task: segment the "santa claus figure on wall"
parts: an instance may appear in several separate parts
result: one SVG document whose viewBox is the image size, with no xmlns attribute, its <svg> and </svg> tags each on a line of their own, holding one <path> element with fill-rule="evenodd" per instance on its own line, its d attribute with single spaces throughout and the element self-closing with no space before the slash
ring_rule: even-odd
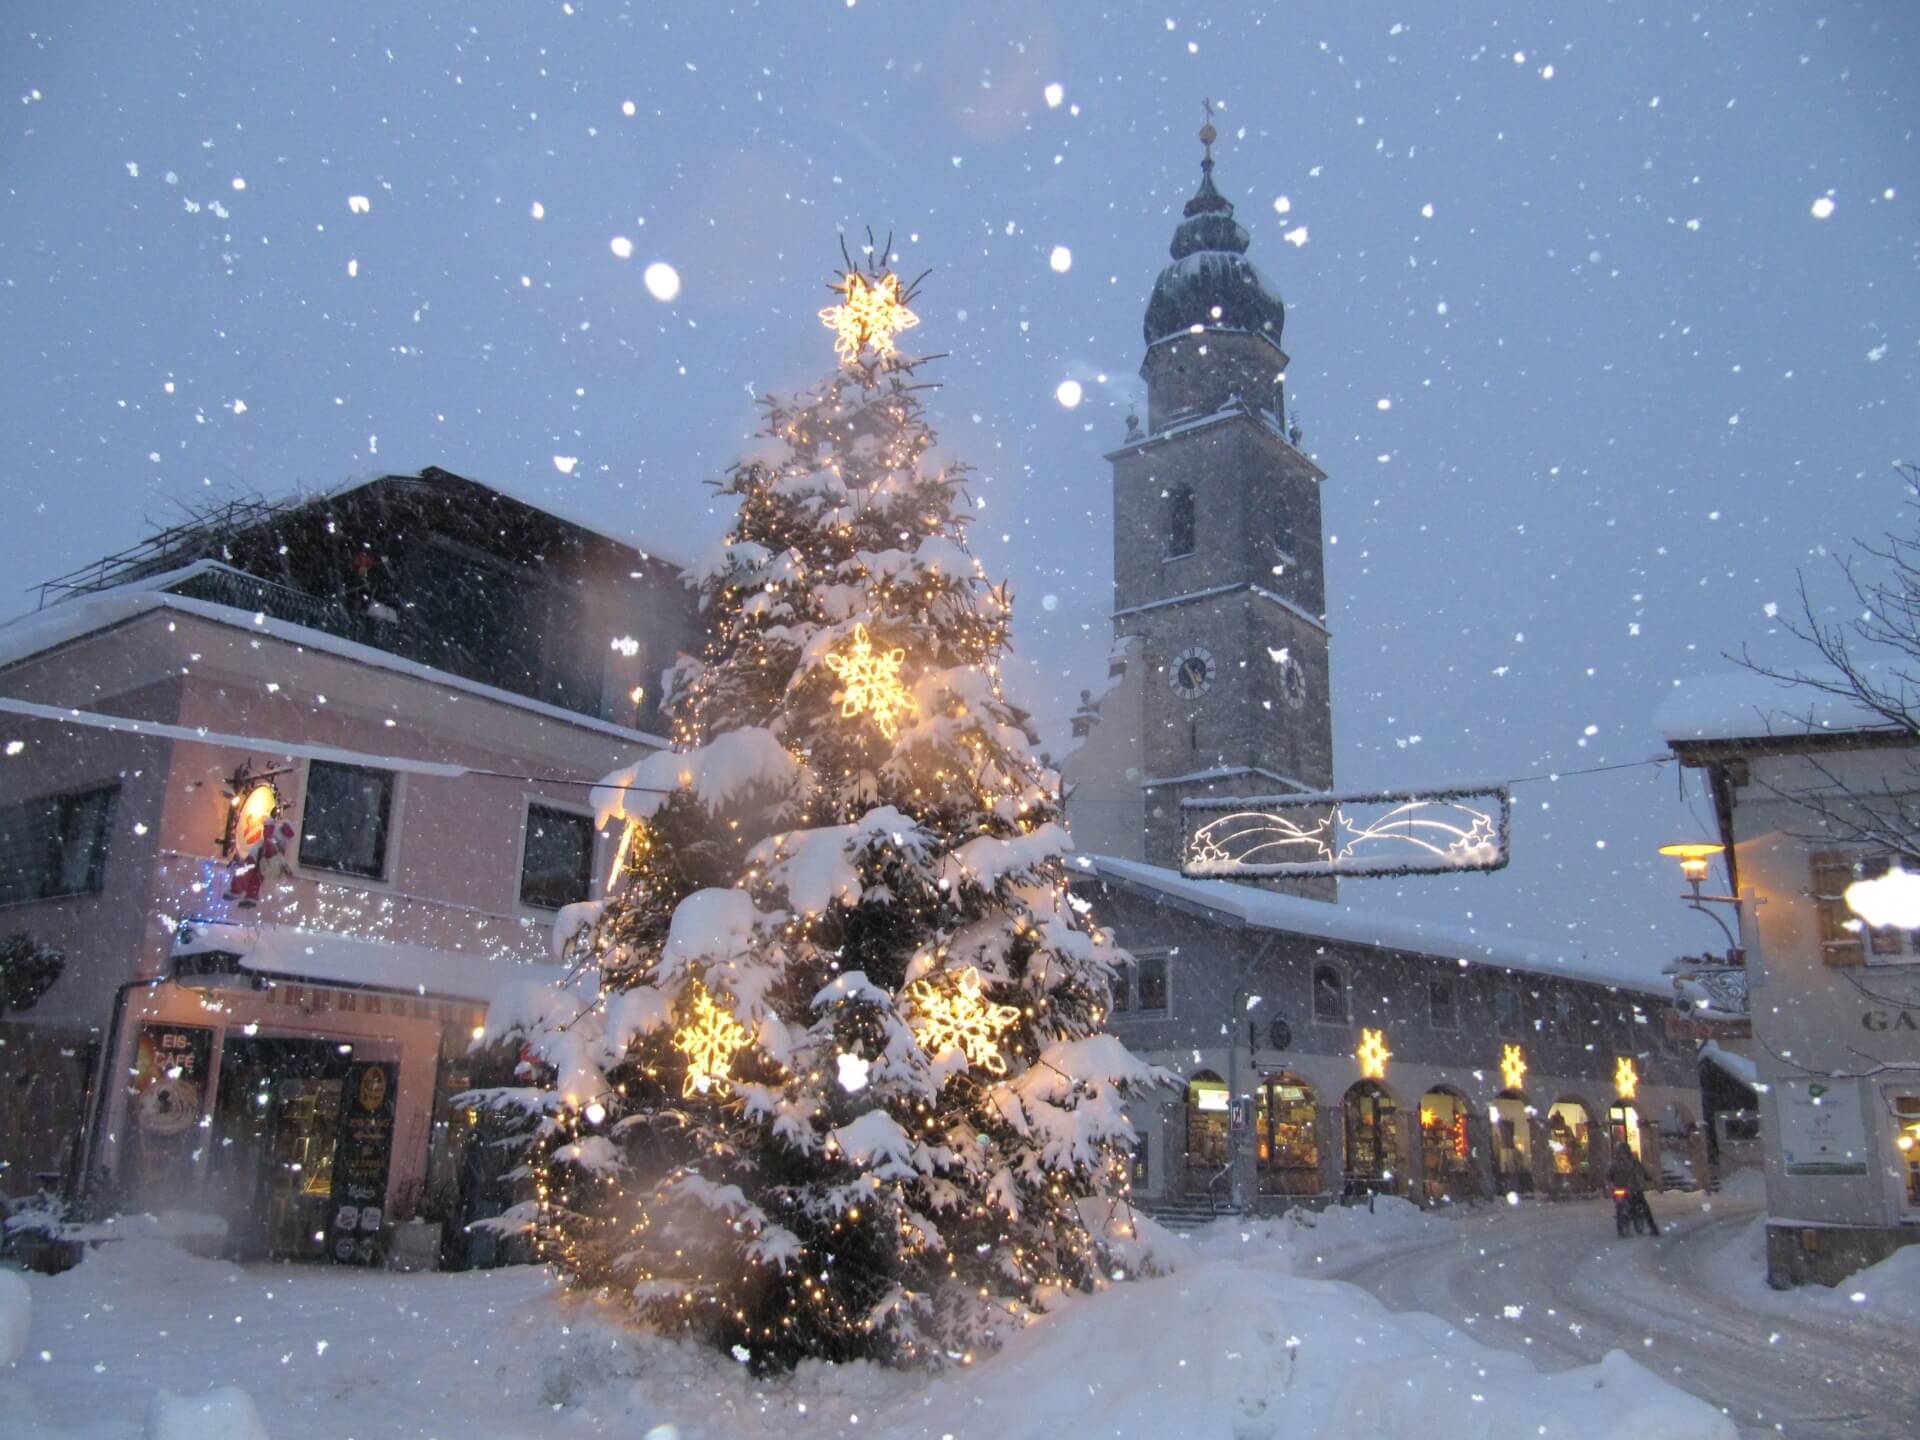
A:
<svg viewBox="0 0 1920 1440">
<path fill-rule="evenodd" d="M 237 805 L 226 897 L 244 907 L 257 905 L 265 885 L 286 873 L 296 831 L 282 808 L 273 785 L 262 782 L 246 792 Z"/>
</svg>

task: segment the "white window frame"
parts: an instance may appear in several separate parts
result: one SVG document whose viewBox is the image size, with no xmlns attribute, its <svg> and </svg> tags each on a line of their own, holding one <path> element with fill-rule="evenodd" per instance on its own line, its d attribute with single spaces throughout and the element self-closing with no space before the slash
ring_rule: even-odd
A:
<svg viewBox="0 0 1920 1440">
<path fill-rule="evenodd" d="M 351 762 L 317 762 L 310 758 L 300 762 L 298 801 L 294 809 L 291 867 L 300 877 L 317 883 L 400 893 L 395 877 L 399 870 L 407 793 L 407 772 Z M 375 877 L 308 864 L 304 854 L 304 829 L 311 792 L 311 768 L 316 763 L 334 764 L 340 768 L 376 771 L 390 777 L 391 786 L 384 859 L 384 875 Z"/>
<path fill-rule="evenodd" d="M 1162 1020 L 1173 1017 L 1173 968 L 1174 947 L 1150 947 L 1130 951 L 1131 961 L 1127 968 L 1127 982 L 1130 987 L 1130 1008 L 1123 1013 L 1129 1017 Z M 1139 964 L 1145 960 L 1159 961 L 1164 966 L 1165 1005 L 1150 1010 L 1139 1003 Z"/>
<path fill-rule="evenodd" d="M 1351 1028 L 1355 1022 L 1353 1017 L 1352 980 L 1345 967 L 1327 957 L 1317 957 L 1310 963 L 1308 975 L 1309 985 L 1308 1010 L 1312 1024 L 1334 1028 Z M 1326 1017 L 1319 1012 L 1317 1000 L 1317 972 L 1324 967 L 1331 969 L 1339 976 L 1341 983 L 1342 1015 L 1337 1018 Z"/>
<path fill-rule="evenodd" d="M 586 900 L 598 900 L 604 895 L 604 837 L 594 824 L 595 813 L 591 807 L 536 793 L 523 793 L 519 807 L 519 822 L 510 881 L 514 913 L 524 918 L 543 919 L 549 922 L 560 912 L 526 902 L 522 897 L 522 884 L 532 809 L 536 805 L 544 809 L 582 817 L 587 820 L 590 837 L 589 884 Z"/>
</svg>

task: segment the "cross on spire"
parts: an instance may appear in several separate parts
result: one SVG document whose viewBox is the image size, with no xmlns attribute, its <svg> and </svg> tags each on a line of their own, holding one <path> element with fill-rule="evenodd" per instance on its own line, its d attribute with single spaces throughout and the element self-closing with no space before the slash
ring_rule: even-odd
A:
<svg viewBox="0 0 1920 1440">
<path fill-rule="evenodd" d="M 1199 132 L 1199 136 L 1204 148 L 1203 169 L 1211 169 L 1213 162 L 1211 146 L 1217 137 L 1217 132 L 1211 121 L 1215 110 L 1210 97 L 1203 100 L 1203 104 L 1206 120 Z"/>
</svg>

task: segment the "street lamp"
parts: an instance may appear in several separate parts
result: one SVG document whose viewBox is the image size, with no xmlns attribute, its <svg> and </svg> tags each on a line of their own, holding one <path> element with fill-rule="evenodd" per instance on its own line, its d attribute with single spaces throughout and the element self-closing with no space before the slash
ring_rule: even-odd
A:
<svg viewBox="0 0 1920 1440">
<path fill-rule="evenodd" d="M 1676 858 L 1691 889 L 1683 898 L 1691 908 L 1714 920 L 1728 940 L 1730 963 L 1737 963 L 1738 942 L 1731 929 L 1719 915 L 1706 907 L 1710 904 L 1724 904 L 1738 907 L 1740 902 L 1738 896 L 1702 894 L 1702 884 L 1708 876 L 1710 857 L 1724 852 L 1725 845 L 1701 841 L 1674 842 L 1660 847 L 1658 853 Z"/>
</svg>

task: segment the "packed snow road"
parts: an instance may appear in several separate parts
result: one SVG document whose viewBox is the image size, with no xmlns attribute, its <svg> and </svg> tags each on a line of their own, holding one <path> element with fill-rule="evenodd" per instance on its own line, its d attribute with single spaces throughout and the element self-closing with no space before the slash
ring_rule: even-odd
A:
<svg viewBox="0 0 1920 1440">
<path fill-rule="evenodd" d="M 1724 1410 L 1745 1436 L 1784 1435 L 1795 1440 L 1878 1440 L 1920 1436 L 1920 1338 L 1912 1328 L 1840 1309 L 1846 1297 L 1830 1292 L 1772 1296 L 1759 1282 L 1748 1246 L 1762 1206 L 1752 1195 L 1665 1195 L 1652 1200 L 1663 1230 L 1659 1238 L 1616 1238 L 1610 1201 L 1500 1207 L 1463 1215 L 1440 1234 L 1343 1262 L 1337 1252 L 1324 1256 L 1324 1274 L 1364 1287 L 1395 1311 L 1428 1311 L 1460 1325 L 1484 1344 L 1525 1353 L 1545 1372 L 1596 1362 L 1609 1350 L 1624 1350 L 1668 1381 Z"/>
</svg>

